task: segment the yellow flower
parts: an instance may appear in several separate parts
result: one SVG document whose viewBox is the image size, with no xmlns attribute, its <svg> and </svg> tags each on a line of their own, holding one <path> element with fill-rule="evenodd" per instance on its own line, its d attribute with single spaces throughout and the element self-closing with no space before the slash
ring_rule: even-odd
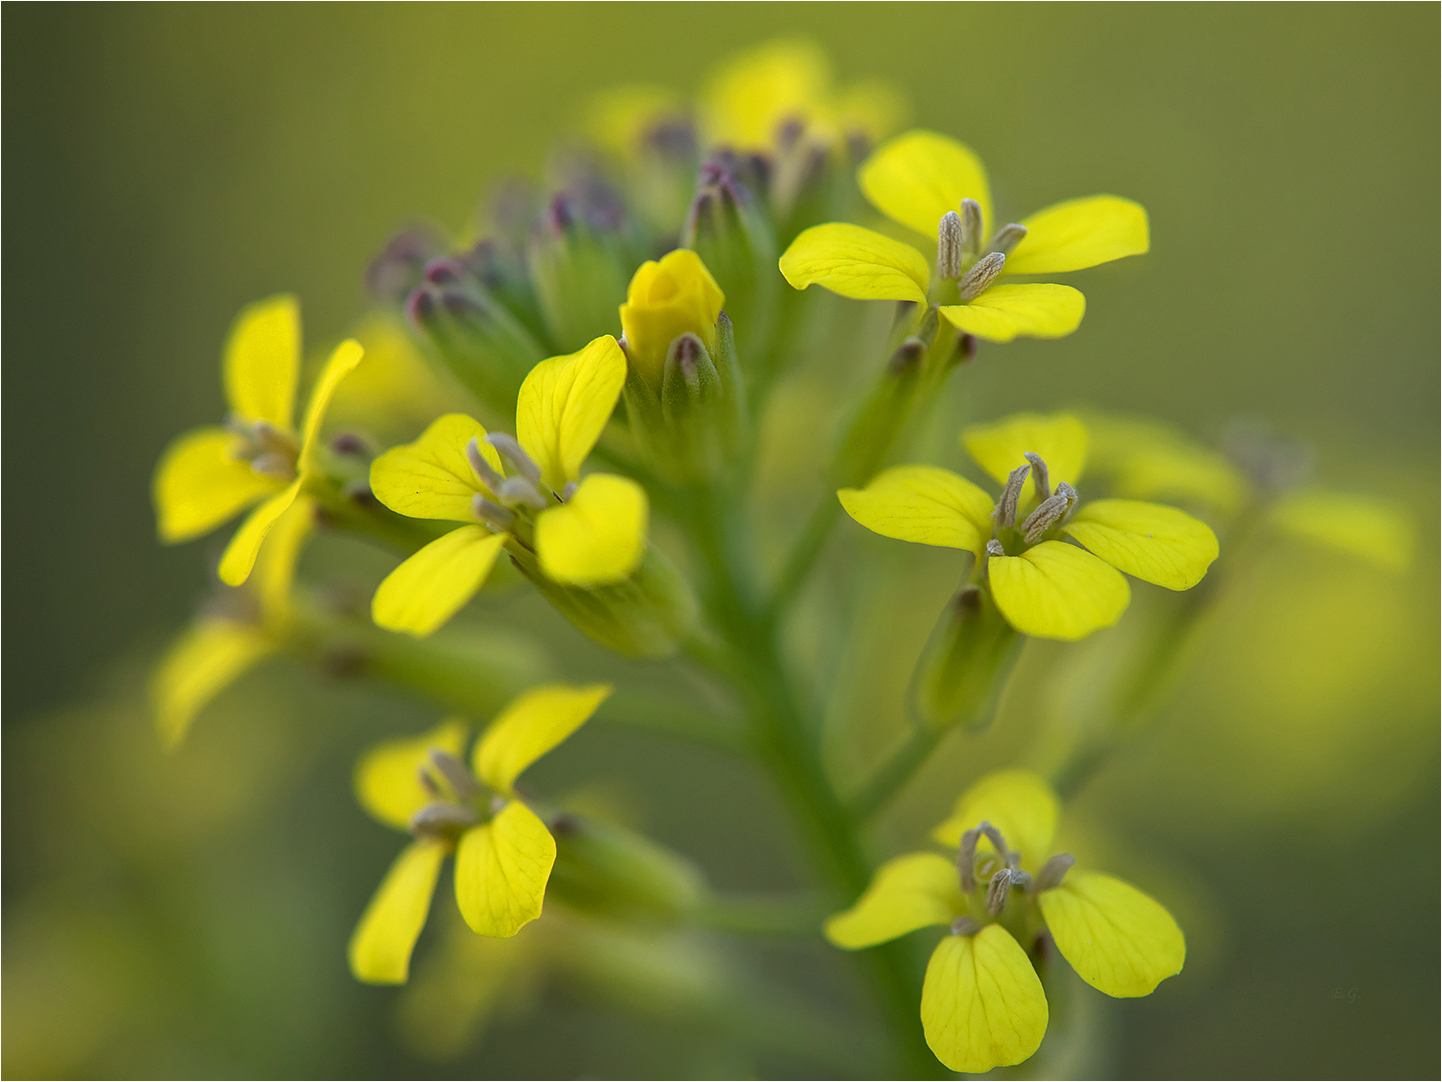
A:
<svg viewBox="0 0 1442 1082">
<path fill-rule="evenodd" d="M 514 781 L 526 768 L 577 730 L 611 692 L 609 684 L 572 688 L 553 684 L 527 691 L 504 709 L 474 746 L 469 771 L 460 759 L 468 731 L 462 721 L 450 720 L 418 738 L 386 742 L 370 750 L 358 765 L 355 782 L 358 801 L 379 822 L 416 835 L 391 866 L 356 928 L 349 945 L 350 967 L 360 981 L 383 984 L 406 983 L 412 951 L 426 919 L 444 857 L 454 852 L 456 901 L 471 930 L 492 937 L 511 937 L 540 914 L 556 851 L 555 842 L 543 821 L 514 793 Z"/>
<path fill-rule="evenodd" d="M 927 926 L 942 925 L 952 929 L 930 956 L 921 998 L 921 1015 L 928 1045 L 950 1070 L 977 1073 L 1022 1062 L 1036 1052 L 1047 1029 L 1048 1007 L 1037 968 L 1047 962 L 1047 936 L 1082 979 L 1111 997 L 1149 995 L 1162 980 L 1182 970 L 1186 941 L 1172 917 L 1157 901 L 1123 881 L 1098 873 L 1074 871 L 1070 853 L 1046 857 L 1055 832 L 1059 802 L 1045 781 L 1028 771 L 1008 770 L 986 776 L 959 799 L 952 816 L 933 833 L 936 842 L 959 850 L 954 861 L 932 853 L 909 854 L 883 864 L 856 905 L 828 920 L 824 933 L 844 950 L 870 947 Z"/>
<path fill-rule="evenodd" d="M 1004 282 L 1007 276 L 1058 273 L 1081 269 L 1149 250 L 1149 229 L 1145 209 L 1129 200 L 1107 194 L 1071 200 L 1045 209 L 1020 222 L 994 228 L 986 173 L 979 159 L 964 144 L 930 131 L 911 131 L 883 144 L 861 167 L 857 178 L 866 197 L 889 218 L 938 242 L 935 278 L 928 258 L 911 245 L 845 222 L 821 224 L 801 233 L 782 256 L 779 268 L 796 290 L 816 283 L 844 297 L 938 303 L 942 315 L 963 333 L 996 342 L 1008 342 L 1019 335 L 1049 339 L 1074 332 L 1085 311 L 1085 299 L 1079 291 L 1063 285 Z"/>
<path fill-rule="evenodd" d="M 586 587 L 626 579 L 645 555 L 649 505 L 644 488 L 628 478 L 599 472 L 580 479 L 580 468 L 610 418 L 625 379 L 626 358 L 614 338 L 603 335 L 575 354 L 550 358 L 535 366 L 522 385 L 517 402 L 517 438 L 487 433 L 479 423 L 461 413 L 440 417 L 413 443 L 394 448 L 372 462 L 370 480 L 376 498 L 406 517 L 468 522 L 427 545 L 398 566 L 379 586 L 371 606 L 377 625 L 424 638 L 449 620 L 482 586 L 502 548 L 510 543 L 535 553 L 542 573 L 555 582 Z M 506 477 L 502 457 L 510 461 L 513 475 Z"/>
<path fill-rule="evenodd" d="M 364 350 L 354 339 L 342 342 L 331 355 L 312 392 L 301 429 L 294 429 L 294 401 L 298 382 L 301 352 L 298 302 L 292 296 L 279 296 L 243 310 L 228 341 L 223 362 L 224 385 L 231 412 L 228 425 L 200 428 L 180 436 L 165 450 L 154 474 L 153 495 L 161 541 L 174 543 L 198 538 L 252 504 L 260 503 L 233 537 L 219 564 L 219 576 L 226 584 L 239 587 L 249 576 L 265 534 L 300 495 L 316 472 L 320 430 L 328 404 L 339 383 L 360 361 Z"/>
<path fill-rule="evenodd" d="M 709 271 L 696 253 L 688 249 L 676 249 L 658 261 L 647 261 L 637 270 L 630 283 L 626 302 L 619 307 L 620 319 L 628 357 L 638 373 L 659 396 L 667 356 L 673 341 L 687 332 L 697 335 L 713 357 L 717 349 L 717 323 L 725 298 Z"/>
<path fill-rule="evenodd" d="M 1051 415 L 1020 414 L 996 423 L 967 429 L 962 438 L 973 458 L 1005 488 L 996 503 L 984 490 L 950 471 L 926 466 L 900 466 L 882 472 L 863 489 L 841 489 L 837 496 L 850 516 L 873 532 L 906 541 L 969 550 L 977 557 L 977 580 L 989 590 L 998 609 L 1013 628 L 1033 637 L 1075 640 L 1115 623 L 1129 605 L 1130 591 L 1122 572 L 1175 591 L 1196 586 L 1219 553 L 1216 536 L 1206 524 L 1172 507 L 1134 500 L 1102 499 L 1080 505 L 1075 485 L 1087 461 L 1089 433 L 1078 417 L 1063 413 Z M 1084 548 L 1065 543 L 1064 534 Z"/>
<path fill-rule="evenodd" d="M 160 737 L 167 747 L 179 745 L 197 714 L 220 692 L 265 657 L 277 650 L 291 617 L 290 591 L 299 554 L 314 525 L 314 505 L 308 497 L 300 497 L 279 517 L 260 550 L 255 569 L 242 591 L 236 591 L 222 611 L 205 614 L 180 636 L 161 659 L 151 679 L 150 696 Z"/>
</svg>

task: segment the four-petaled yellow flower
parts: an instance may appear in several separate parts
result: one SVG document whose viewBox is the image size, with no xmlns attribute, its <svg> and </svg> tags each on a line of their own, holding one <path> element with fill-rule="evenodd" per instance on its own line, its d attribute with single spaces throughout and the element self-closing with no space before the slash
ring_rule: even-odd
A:
<svg viewBox="0 0 1442 1082">
<path fill-rule="evenodd" d="M 845 950 L 877 945 L 926 926 L 944 925 L 952 929 L 933 952 L 925 976 L 920 1008 L 927 1043 L 950 1070 L 978 1073 L 1024 1061 L 1037 1050 L 1048 1027 L 1048 1004 L 1036 967 L 1046 961 L 1045 935 L 1084 981 L 1115 998 L 1150 995 L 1160 981 L 1181 971 L 1185 958 L 1185 938 L 1168 911 L 1148 895 L 1111 876 L 1075 870 L 1070 854 L 1048 855 L 1056 829 L 1059 801 L 1044 780 L 1028 771 L 1010 770 L 988 775 L 960 797 L 952 816 L 933 832 L 936 842 L 959 850 L 955 862 L 930 852 L 894 858 L 878 869 L 870 886 L 852 908 L 831 918 L 824 927 L 828 939 Z"/>
<path fill-rule="evenodd" d="M 611 692 L 609 684 L 576 688 L 554 685 L 532 689 L 508 705 L 475 744 L 469 770 L 460 759 L 468 731 L 461 721 L 450 720 L 418 738 L 388 742 L 373 748 L 357 765 L 356 788 L 359 801 L 378 821 L 416 835 L 390 868 L 356 928 L 349 946 L 350 969 L 359 980 L 382 984 L 406 983 L 412 950 L 426 920 L 444 856 L 455 853 L 455 893 L 460 912 L 473 931 L 492 937 L 510 937 L 540 915 L 557 848 L 545 823 L 515 794 L 514 781 L 528 766 L 573 734 Z"/>
<path fill-rule="evenodd" d="M 989 589 L 999 611 L 1014 629 L 1034 637 L 1075 640 L 1116 623 L 1130 602 L 1130 588 L 1120 571 L 1175 591 L 1198 584 L 1219 552 L 1216 536 L 1206 524 L 1170 506 L 1126 499 L 1101 499 L 1080 505 L 1075 485 L 1086 463 L 1089 439 L 1087 427 L 1072 414 L 1021 414 L 996 423 L 967 429 L 961 438 L 974 459 L 1005 488 L 996 504 L 984 490 L 949 470 L 925 466 L 900 466 L 882 472 L 863 489 L 840 489 L 838 497 L 851 518 L 878 534 L 911 542 L 969 550 L 978 558 L 977 580 Z M 1065 543 L 1064 534 L 1083 547 Z"/>
<path fill-rule="evenodd" d="M 673 340 L 689 332 L 698 336 L 711 355 L 715 355 L 718 343 L 717 323 L 725 298 L 715 280 L 698 255 L 689 249 L 676 249 L 656 261 L 647 261 L 636 271 L 629 284 L 626 302 L 620 306 L 619 314 L 628 357 L 638 373 L 657 395 L 661 394 L 666 360 Z"/>
<path fill-rule="evenodd" d="M 240 586 L 249 575 L 266 532 L 303 493 L 307 482 L 318 473 L 319 435 L 325 411 L 340 381 L 359 364 L 364 352 L 358 342 L 348 338 L 334 350 L 315 385 L 299 433 L 294 429 L 294 404 L 301 360 L 301 335 L 298 302 L 292 296 L 279 296 L 248 307 L 239 316 L 224 353 L 223 378 L 231 415 L 226 426 L 201 427 L 177 438 L 166 450 L 157 466 L 152 490 L 161 541 L 171 544 L 201 536 L 252 504 L 260 502 L 230 542 L 219 564 L 219 576 L 227 585 Z"/>
<path fill-rule="evenodd" d="M 614 338 L 603 335 L 575 354 L 550 358 L 538 364 L 524 380 L 517 401 L 517 438 L 487 433 L 479 423 L 460 413 L 440 417 L 413 443 L 394 448 L 372 462 L 370 478 L 375 497 L 396 512 L 414 518 L 469 522 L 420 549 L 395 569 L 379 586 L 372 603 L 374 622 L 383 627 L 424 637 L 448 621 L 483 585 L 501 549 L 509 543 L 535 555 L 545 576 L 564 585 L 593 586 L 626 579 L 645 555 L 649 512 L 647 492 L 630 478 L 596 472 L 581 480 L 580 468 L 605 427 L 626 379 L 626 357 Z M 510 462 L 510 477 L 501 462 Z"/>
<path fill-rule="evenodd" d="M 936 279 L 928 257 L 911 245 L 849 223 L 826 223 L 803 231 L 780 258 L 781 272 L 794 289 L 816 284 L 848 298 L 939 303 L 941 314 L 961 332 L 994 342 L 1008 342 L 1019 335 L 1050 339 L 1074 332 L 1085 312 L 1085 299 L 1079 291 L 1065 285 L 1003 282 L 1007 276 L 1060 273 L 1089 267 L 1150 249 L 1147 213 L 1138 203 L 1108 194 L 1075 199 L 1046 208 L 1021 222 L 994 228 L 986 171 L 971 149 L 948 137 L 927 131 L 911 131 L 883 144 L 861 167 L 857 178 L 865 195 L 885 215 L 904 226 L 937 240 Z"/>
</svg>

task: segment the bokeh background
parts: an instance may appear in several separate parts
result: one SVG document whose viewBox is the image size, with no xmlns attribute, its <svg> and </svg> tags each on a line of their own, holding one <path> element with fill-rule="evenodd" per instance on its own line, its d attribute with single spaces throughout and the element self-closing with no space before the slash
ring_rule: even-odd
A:
<svg viewBox="0 0 1442 1082">
<path fill-rule="evenodd" d="M 1438 9 L 1433 5 L 382 5 L 12 5 L 3 12 L 4 374 L 4 1068 L 8 1075 L 666 1076 L 787 1069 L 730 1062 L 710 1036 L 557 987 L 445 1063 L 428 1061 L 395 1019 L 396 993 L 354 985 L 344 969 L 344 942 L 395 842 L 358 813 L 349 797 L 349 765 L 369 738 L 434 720 L 425 709 L 276 665 L 216 702 L 180 755 L 160 754 L 143 703 L 146 668 L 207 589 L 204 549 L 156 544 L 147 490 L 155 458 L 174 433 L 220 416 L 219 348 L 239 306 L 282 289 L 300 294 L 312 343 L 341 335 L 364 310 L 363 270 L 394 229 L 419 217 L 459 229 L 494 179 L 537 173 L 592 91 L 620 82 L 660 82 L 688 92 L 724 53 L 782 34 L 821 42 L 844 78 L 884 76 L 907 91 L 916 123 L 961 136 L 985 157 L 1001 204 L 1018 215 L 1061 198 L 1108 189 L 1144 202 L 1153 218 L 1153 253 L 1088 276 L 1089 316 L 1072 339 L 994 350 L 970 375 L 986 411 L 1076 405 L 1154 414 L 1209 439 L 1240 415 L 1312 445 L 1320 474 L 1339 487 L 1408 501 L 1421 539 L 1412 571 L 1391 575 L 1334 555 L 1276 546 L 1239 580 L 1158 733 L 1107 767 L 1077 809 L 1179 915 L 1189 934 L 1189 968 L 1147 1001 L 1097 1005 L 1104 1071 L 1133 1077 L 1414 1077 L 1437 1073 L 1438 957 Z M 656 835 L 694 855 L 714 882 L 735 888 L 786 885 L 792 856 L 763 781 L 687 748 L 600 728 L 551 770 L 557 786 L 601 781 Z M 896 852 L 913 844 L 962 779 L 1008 759 L 1038 706 L 1021 685 L 990 735 L 949 745 L 883 828 Z M 848 702 L 886 717 L 907 642 L 914 653 L 953 577 L 950 564 L 896 563 L 873 592 L 928 591 L 912 618 L 877 619 L 876 671 Z M 804 981 L 831 962 L 778 947 L 763 962 Z M 1030 650 L 1021 676 L 1064 663 L 1055 650 Z"/>
</svg>

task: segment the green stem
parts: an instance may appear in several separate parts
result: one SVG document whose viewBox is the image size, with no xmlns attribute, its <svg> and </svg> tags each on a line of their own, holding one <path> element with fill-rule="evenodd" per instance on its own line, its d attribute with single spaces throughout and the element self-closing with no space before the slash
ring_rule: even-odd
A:
<svg viewBox="0 0 1442 1082">
<path fill-rule="evenodd" d="M 864 822 L 880 812 L 899 792 L 928 759 L 946 732 L 925 727 L 914 728 L 903 745 L 885 761 L 882 766 L 849 801 L 850 814 L 859 822 Z"/>
<path fill-rule="evenodd" d="M 817 896 L 810 894 L 789 895 L 747 894 L 730 894 L 709 896 L 692 916 L 700 926 L 714 930 L 745 934 L 790 936 L 814 935 L 827 914 L 827 908 Z"/>
</svg>

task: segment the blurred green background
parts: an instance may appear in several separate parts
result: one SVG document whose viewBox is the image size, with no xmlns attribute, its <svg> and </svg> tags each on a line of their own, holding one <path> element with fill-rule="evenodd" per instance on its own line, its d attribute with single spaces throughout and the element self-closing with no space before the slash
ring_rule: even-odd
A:
<svg viewBox="0 0 1442 1082">
<path fill-rule="evenodd" d="M 391 1025 L 395 993 L 355 986 L 344 970 L 344 939 L 395 843 L 357 813 L 348 794 L 349 763 L 373 735 L 426 723 L 427 712 L 278 667 L 215 705 L 181 756 L 159 754 L 139 694 L 148 658 L 187 620 L 208 579 L 200 550 L 156 544 L 147 491 L 154 460 L 174 433 L 220 416 L 219 345 L 241 304 L 283 289 L 302 296 L 309 342 L 339 336 L 363 310 L 362 271 L 396 227 L 421 217 L 459 228 L 497 177 L 537 172 L 590 93 L 618 82 L 657 81 L 690 91 L 716 58 L 775 35 L 807 35 L 827 47 L 842 78 L 885 76 L 908 91 L 916 123 L 961 136 L 987 160 L 1000 207 L 1016 216 L 1069 196 L 1113 190 L 1149 207 L 1154 252 L 1087 276 L 1088 318 L 1072 339 L 986 351 L 970 386 L 988 413 L 1076 404 L 1163 416 L 1209 438 L 1239 415 L 1313 444 L 1322 474 L 1341 486 L 1411 500 L 1422 538 L 1416 571 L 1400 580 L 1331 557 L 1279 549 L 1253 569 L 1213 627 L 1209 650 L 1160 733 L 1099 777 L 1080 809 L 1170 877 L 1192 948 L 1187 971 L 1144 1002 L 1103 1005 L 1106 1069 L 1125 1076 L 1430 1076 L 1438 1070 L 1437 645 L 1438 10 L 1435 5 L 382 5 L 9 5 L 4 12 L 5 560 L 4 1068 L 9 1076 L 52 1075 L 659 1075 L 786 1069 L 706 1060 L 709 1037 L 558 991 L 454 1068 L 419 1061 Z M 691 751 L 598 730 L 554 783 L 612 780 L 636 796 L 643 822 L 729 887 L 785 884 L 790 854 L 772 828 L 773 797 L 759 778 Z M 1011 748 L 1002 723 L 978 745 L 951 746 L 885 827 L 897 851 L 912 844 L 957 787 Z M 951 581 L 946 572 L 900 634 L 920 642 Z M 831 961 L 780 949 L 765 964 L 802 975 Z M 1054 651 L 1031 650 L 1022 673 L 1055 664 Z"/>
</svg>

